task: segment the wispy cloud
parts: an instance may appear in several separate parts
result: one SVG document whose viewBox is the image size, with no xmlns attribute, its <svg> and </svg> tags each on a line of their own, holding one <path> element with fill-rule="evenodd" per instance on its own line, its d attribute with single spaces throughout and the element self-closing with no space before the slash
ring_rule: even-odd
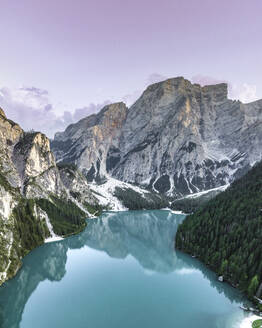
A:
<svg viewBox="0 0 262 328">
<path fill-rule="evenodd" d="M 145 85 L 147 86 L 151 84 L 157 83 L 165 80 L 169 78 L 161 74 L 157 73 L 153 73 L 151 74 L 150 74 L 146 81 Z"/>
<path fill-rule="evenodd" d="M 113 101 L 107 100 L 97 104 L 91 103 L 86 106 L 63 111 L 51 102 L 48 90 L 33 87 L 26 87 L 14 88 L 4 87 L 0 88 L 0 105 L 6 113 L 7 117 L 18 123 L 26 130 L 32 129 L 43 132 L 48 136 L 52 138 L 55 132 L 64 130 L 68 125 L 77 121 L 87 116 L 97 112 L 106 105 Z M 256 86 L 245 83 L 237 85 L 224 80 L 217 79 L 213 77 L 201 75 L 198 75 L 191 78 L 192 82 L 202 85 L 215 84 L 224 82 L 228 83 L 229 88 L 229 98 L 239 100 L 245 103 L 254 101 L 258 99 Z M 162 81 L 168 78 L 160 73 L 153 73 L 145 80 L 143 89 L 134 91 L 124 96 L 120 99 L 130 106 L 137 100 L 148 85 Z"/>
<path fill-rule="evenodd" d="M 254 102 L 252 101 L 258 100 L 257 92 L 257 88 L 255 85 L 251 85 L 246 83 L 240 84 L 233 84 L 229 81 L 215 78 L 213 77 L 201 75 L 196 75 L 191 78 L 192 83 L 197 83 L 203 86 L 206 85 L 216 84 L 221 83 L 226 83 L 228 84 L 228 88 L 229 98 L 232 99 L 239 100 L 244 103 Z"/>
<path fill-rule="evenodd" d="M 143 89 L 137 90 L 126 95 L 121 98 L 122 101 L 126 103 L 126 105 L 130 107 L 141 95 L 143 92 L 149 85 L 166 80 L 167 78 L 167 77 L 161 74 L 157 73 L 153 73 L 148 76 L 144 83 Z"/>
<path fill-rule="evenodd" d="M 41 89 L 34 87 L 22 87 L 14 89 L 6 87 L 0 88 L 0 105 L 4 110 L 8 118 L 9 118 L 20 124 L 25 130 L 33 129 L 44 133 L 50 137 L 53 137 L 54 133 L 65 129 L 68 125 L 77 121 L 84 117 L 97 112 L 104 106 L 111 102 L 107 100 L 99 104 L 91 103 L 85 107 L 74 109 L 71 111 L 64 111 L 63 114 L 57 114 L 57 112 L 50 100 L 49 94 L 47 90 Z"/>
<path fill-rule="evenodd" d="M 248 83 L 244 83 L 240 85 L 235 84 L 231 85 L 229 96 L 230 98 L 239 100 L 243 102 L 243 103 L 247 103 L 255 101 L 259 99 L 259 98 L 257 95 L 257 89 L 256 85 L 246 84 Z"/>
<path fill-rule="evenodd" d="M 200 75 L 196 75 L 191 78 L 191 82 L 194 83 L 202 85 L 200 86 L 209 85 L 223 83 L 228 83 L 228 81 L 220 79 L 219 79 L 212 77 L 199 74 Z"/>
</svg>

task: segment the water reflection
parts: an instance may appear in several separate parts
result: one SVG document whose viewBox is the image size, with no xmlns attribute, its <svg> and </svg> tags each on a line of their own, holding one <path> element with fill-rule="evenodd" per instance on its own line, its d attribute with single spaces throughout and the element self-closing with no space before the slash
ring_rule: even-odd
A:
<svg viewBox="0 0 262 328">
<path fill-rule="evenodd" d="M 24 308 L 30 296 L 37 287 L 40 282 L 47 279 L 51 281 L 60 281 L 66 274 L 67 251 L 70 249 L 77 249 L 87 246 L 107 253 L 110 257 L 123 259 L 129 255 L 133 256 L 145 270 L 166 274 L 174 272 L 180 275 L 187 274 L 191 274 L 199 271 L 209 280 L 211 285 L 220 293 L 224 293 L 232 302 L 237 301 L 241 301 L 241 297 L 239 293 L 225 284 L 219 283 L 212 272 L 208 270 L 197 260 L 179 252 L 174 252 L 174 237 L 178 226 L 184 217 L 180 215 L 174 215 L 167 211 L 140 211 L 142 212 L 108 213 L 104 213 L 100 219 L 94 220 L 90 220 L 86 229 L 80 234 L 59 242 L 46 244 L 35 250 L 24 259 L 24 265 L 16 277 L 0 288 L 0 328 L 18 328 L 21 320 Z"/>
<path fill-rule="evenodd" d="M 132 255 L 140 264 L 144 268 L 153 271 L 165 273 L 171 272 L 175 269 L 177 260 L 174 250 L 174 238 L 178 225 L 184 218 L 182 215 L 174 217 L 169 211 L 141 211 L 137 212 L 125 212 L 120 215 L 115 213 L 110 213 L 103 215 L 101 219 L 91 221 L 84 233 L 68 241 L 71 249 L 74 245 L 77 249 L 80 243 L 89 247 L 106 252 L 110 257 L 123 259 L 128 255 Z"/>
</svg>

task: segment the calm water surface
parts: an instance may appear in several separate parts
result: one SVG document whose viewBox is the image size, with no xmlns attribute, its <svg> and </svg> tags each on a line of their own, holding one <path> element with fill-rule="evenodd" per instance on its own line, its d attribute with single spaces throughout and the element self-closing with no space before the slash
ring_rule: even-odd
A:
<svg viewBox="0 0 262 328">
<path fill-rule="evenodd" d="M 181 215 L 175 215 L 168 211 L 132 211 L 118 213 L 106 212 L 98 220 L 88 220 L 88 226 L 82 233 L 62 241 L 46 244 L 36 249 L 25 258 L 23 266 L 17 276 L 0 288 L 0 328 L 7 328 L 113 328 L 190 328 L 232 328 L 238 327 L 245 315 L 239 307 L 245 300 L 237 291 L 226 284 L 218 282 L 215 275 L 197 260 L 174 250 L 174 236 L 178 226 L 185 217 Z"/>
</svg>

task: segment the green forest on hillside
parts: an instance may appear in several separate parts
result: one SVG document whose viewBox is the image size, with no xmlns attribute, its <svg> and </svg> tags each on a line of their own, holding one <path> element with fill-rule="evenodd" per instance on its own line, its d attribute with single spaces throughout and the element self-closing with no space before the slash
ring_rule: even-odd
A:
<svg viewBox="0 0 262 328">
<path fill-rule="evenodd" d="M 66 236 L 83 230 L 86 225 L 85 217 L 86 219 L 87 215 L 70 200 L 59 199 L 59 198 L 53 195 L 50 200 L 44 199 L 37 199 L 36 202 L 47 214 L 52 224 L 55 234 Z"/>
<path fill-rule="evenodd" d="M 159 209 L 168 207 L 168 203 L 167 199 L 163 196 L 162 195 L 151 192 L 146 192 L 142 195 L 134 190 L 130 188 L 122 188 L 116 187 L 115 189 L 114 196 L 118 198 L 123 204 L 124 206 L 130 210 L 154 209 Z"/>
<path fill-rule="evenodd" d="M 262 175 L 262 162 L 255 166 L 244 176 L 235 182 L 226 190 L 202 206 L 193 214 L 187 217 L 179 227 L 176 236 L 176 247 L 181 250 L 197 257 L 220 275 L 223 275 L 226 280 L 246 293 L 251 300 L 256 294 L 262 281 Z"/>
</svg>

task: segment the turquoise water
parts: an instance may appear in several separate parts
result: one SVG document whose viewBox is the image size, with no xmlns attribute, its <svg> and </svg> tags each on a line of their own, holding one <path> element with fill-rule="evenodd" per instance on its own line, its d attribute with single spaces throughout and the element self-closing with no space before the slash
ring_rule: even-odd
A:
<svg viewBox="0 0 262 328">
<path fill-rule="evenodd" d="M 226 284 L 218 282 L 216 276 L 197 260 L 174 250 L 174 236 L 179 223 L 184 219 L 184 215 L 175 215 L 168 211 L 132 211 L 116 213 L 104 213 L 99 219 L 89 220 L 85 231 L 62 241 L 46 244 L 36 249 L 25 258 L 22 268 L 16 277 L 0 288 L 0 328 L 7 328 L 68 328 L 132 328 L 136 327 L 165 328 L 214 328 L 229 328 L 238 327 L 245 314 L 239 307 L 245 301 L 237 291 Z"/>
</svg>

